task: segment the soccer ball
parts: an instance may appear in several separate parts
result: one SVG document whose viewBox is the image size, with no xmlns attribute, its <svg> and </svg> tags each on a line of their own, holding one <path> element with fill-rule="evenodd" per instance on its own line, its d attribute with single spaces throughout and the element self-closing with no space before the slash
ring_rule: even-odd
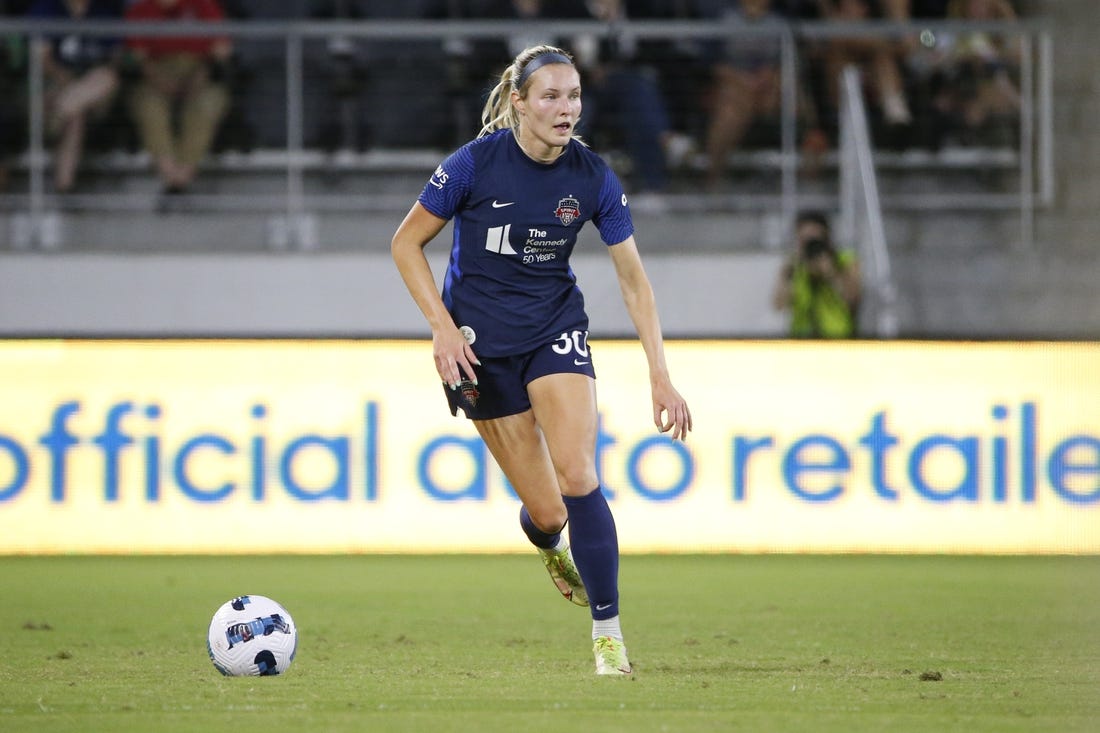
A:
<svg viewBox="0 0 1100 733">
<path fill-rule="evenodd" d="M 286 672 L 295 656 L 297 645 L 297 628 L 292 618 L 285 608 L 272 599 L 257 595 L 246 595 L 228 601 L 218 608 L 210 623 L 208 634 L 208 652 L 213 665 L 225 676 L 263 676 L 276 675 Z"/>
</svg>

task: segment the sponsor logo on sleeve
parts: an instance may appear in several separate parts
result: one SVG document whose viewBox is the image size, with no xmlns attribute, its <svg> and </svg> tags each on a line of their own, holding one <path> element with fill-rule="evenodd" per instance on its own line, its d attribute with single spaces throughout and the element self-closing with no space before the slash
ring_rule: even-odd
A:
<svg viewBox="0 0 1100 733">
<path fill-rule="evenodd" d="M 449 177 L 449 174 L 445 171 L 441 165 L 439 165 L 431 177 L 428 183 L 437 188 L 442 189 Z"/>
</svg>

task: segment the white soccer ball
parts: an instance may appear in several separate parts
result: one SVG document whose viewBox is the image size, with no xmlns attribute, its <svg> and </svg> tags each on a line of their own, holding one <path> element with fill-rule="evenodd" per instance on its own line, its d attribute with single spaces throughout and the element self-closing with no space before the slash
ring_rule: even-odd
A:
<svg viewBox="0 0 1100 733">
<path fill-rule="evenodd" d="M 225 676 L 261 676 L 276 675 L 286 672 L 295 656 L 297 645 L 297 628 L 291 616 L 283 606 L 268 597 L 251 595 L 231 599 L 218 608 L 210 623 L 208 634 L 208 653 L 215 667 Z"/>
</svg>

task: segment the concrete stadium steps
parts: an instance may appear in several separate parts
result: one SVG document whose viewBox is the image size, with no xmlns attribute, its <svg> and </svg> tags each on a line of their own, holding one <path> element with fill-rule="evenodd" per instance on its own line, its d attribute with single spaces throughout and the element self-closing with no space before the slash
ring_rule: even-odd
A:
<svg viewBox="0 0 1100 733">
<path fill-rule="evenodd" d="M 256 251 L 294 249 L 340 251 L 384 248 L 442 153 L 415 149 L 330 157 L 310 150 L 302 155 L 303 218 L 288 219 L 286 156 L 272 151 L 216 156 L 187 195 L 163 197 L 145 156 L 115 153 L 93 159 L 76 194 L 46 197 L 44 211 L 50 215 L 44 242 L 27 241 L 28 196 L 16 192 L 0 197 L 0 217 L 9 221 L 0 233 L 0 250 L 43 247 L 65 251 L 186 252 Z M 769 152 L 736 155 L 730 173 L 717 191 L 701 191 L 699 169 L 675 172 L 668 193 L 661 196 L 630 195 L 641 240 L 659 250 L 708 252 L 781 247 L 785 240 L 780 158 Z M 900 154 L 880 153 L 880 186 L 884 205 L 892 215 L 931 209 L 964 210 L 1010 208 L 1019 184 L 1012 150 L 949 150 L 937 155 L 916 151 Z M 831 210 L 837 206 L 837 174 L 833 155 L 818 174 L 801 173 L 798 183 L 798 206 Z M 10 192 L 27 190 L 26 167 L 11 181 Z M 629 190 L 629 169 L 622 172 Z"/>
</svg>

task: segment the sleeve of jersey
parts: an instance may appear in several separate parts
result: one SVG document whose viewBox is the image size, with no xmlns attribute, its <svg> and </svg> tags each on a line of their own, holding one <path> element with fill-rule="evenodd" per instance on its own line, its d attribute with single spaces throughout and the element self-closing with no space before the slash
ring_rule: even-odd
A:
<svg viewBox="0 0 1100 733">
<path fill-rule="evenodd" d="M 418 200 L 428 211 L 441 218 L 449 220 L 457 213 L 469 193 L 474 176 L 475 166 L 473 156 L 468 146 L 464 146 L 453 153 L 440 164 L 423 188 Z"/>
<path fill-rule="evenodd" d="M 604 180 L 600 190 L 598 211 L 593 220 L 605 244 L 613 245 L 624 241 L 634 233 L 634 228 L 626 197 L 620 182 L 614 172 L 608 166 L 605 170 Z"/>
</svg>

